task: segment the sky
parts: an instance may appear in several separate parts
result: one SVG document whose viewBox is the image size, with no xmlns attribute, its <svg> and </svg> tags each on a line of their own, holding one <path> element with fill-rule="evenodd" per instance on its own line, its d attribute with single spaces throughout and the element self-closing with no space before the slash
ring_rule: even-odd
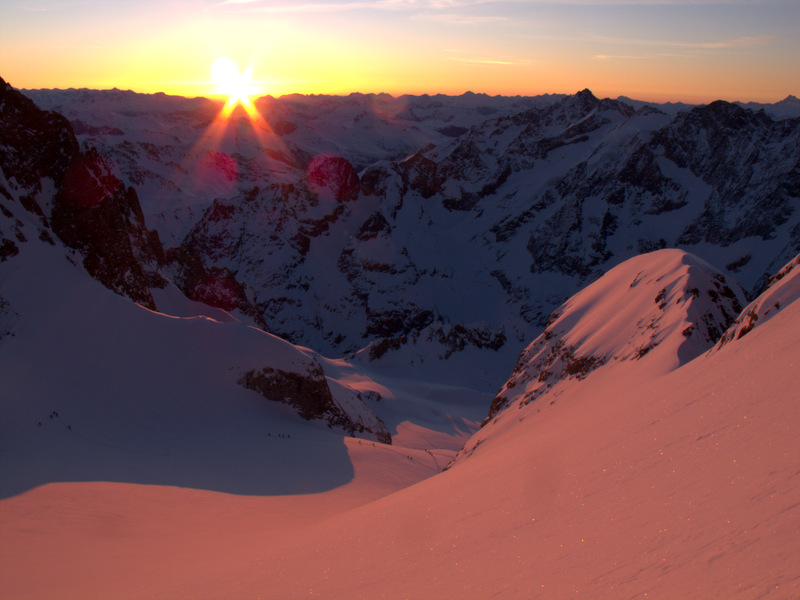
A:
<svg viewBox="0 0 800 600">
<path fill-rule="evenodd" d="M 251 90 L 255 95 L 380 93 L 401 94 L 461 94 L 468 91 L 498 95 L 529 95 L 576 92 L 588 87 L 599 97 L 625 96 L 650 101 L 710 102 L 714 100 L 776 102 L 791 94 L 800 96 L 800 3 L 796 0 L 717 1 L 647 0 L 581 0 L 569 2 L 475 0 L 0 0 L 0 76 L 16 88 L 115 88 L 190 96 L 213 96 L 219 88 L 211 79 L 211 65 L 222 56 L 233 60 L 250 79 Z"/>
</svg>

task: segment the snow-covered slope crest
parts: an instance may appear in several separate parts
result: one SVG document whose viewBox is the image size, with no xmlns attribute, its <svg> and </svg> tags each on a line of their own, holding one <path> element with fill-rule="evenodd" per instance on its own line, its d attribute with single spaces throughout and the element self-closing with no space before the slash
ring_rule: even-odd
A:
<svg viewBox="0 0 800 600">
<path fill-rule="evenodd" d="M 716 350 L 727 344 L 744 336 L 754 328 L 772 318 L 781 310 L 796 300 L 800 298 L 800 255 L 798 255 L 777 273 L 769 279 L 766 288 L 753 302 L 748 305 L 720 339 L 715 349 Z"/>
<path fill-rule="evenodd" d="M 331 382 L 325 375 L 318 355 L 244 323 L 215 308 L 202 314 L 153 312 L 106 289 L 72 261 L 62 246 L 33 239 L 21 244 L 17 255 L 0 262 L 0 459 L 0 498 L 53 481 L 118 481 L 179 486 L 249 494 L 316 492 L 343 484 L 353 474 L 342 443 L 342 433 L 390 443 L 391 439 L 384 425 L 345 382 Z M 292 448 L 285 447 L 290 432 Z M 319 465 L 330 471 L 321 475 Z"/>
<path fill-rule="evenodd" d="M 536 399 L 562 381 L 583 378 L 590 372 L 612 361 L 647 361 L 648 366 L 662 374 L 686 363 L 711 347 L 741 311 L 745 296 L 741 288 L 709 264 L 693 255 L 678 249 L 665 249 L 629 259 L 574 296 L 553 313 L 544 332 L 523 351 L 510 378 L 494 399 L 487 421 L 510 404 L 526 404 Z"/>
</svg>

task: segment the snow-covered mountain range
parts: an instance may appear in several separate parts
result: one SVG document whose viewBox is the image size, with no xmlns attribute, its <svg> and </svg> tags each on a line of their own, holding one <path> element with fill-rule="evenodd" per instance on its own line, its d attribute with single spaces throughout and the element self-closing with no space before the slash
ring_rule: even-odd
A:
<svg viewBox="0 0 800 600">
<path fill-rule="evenodd" d="M 756 112 L 723 101 L 678 111 L 673 107 L 595 98 L 587 89 L 573 96 L 506 98 L 471 94 L 460 97 L 400 97 L 377 96 L 265 98 L 255 103 L 263 117 L 254 123 L 242 112 L 229 122 L 214 121 L 220 106 L 206 100 L 137 95 L 130 92 L 73 90 L 27 92 L 42 108 L 58 110 L 70 120 L 80 145 L 95 148 L 123 183 L 136 189 L 146 225 L 157 232 L 164 244 L 200 258 L 207 267 L 226 269 L 252 291 L 253 301 L 269 332 L 329 354 L 355 353 L 370 344 L 372 359 L 415 344 L 425 347 L 418 356 L 448 357 L 466 347 L 502 352 L 507 365 L 558 305 L 620 261 L 662 247 L 681 247 L 734 274 L 749 294 L 759 291 L 768 277 L 800 251 L 800 218 L 796 210 L 800 140 L 796 118 L 775 120 L 764 110 Z"/>
<path fill-rule="evenodd" d="M 796 475 L 797 390 L 800 224 L 800 118 L 791 99 L 756 110 L 722 101 L 694 107 L 595 98 L 590 92 L 532 98 L 357 95 L 259 99 L 257 117 L 240 112 L 223 122 L 218 102 L 110 90 L 18 91 L 1 82 L 0 103 L 0 491 L 5 516 L 0 525 L 0 596 L 41 597 L 60 589 L 75 597 L 230 596 L 325 597 L 609 597 L 760 597 L 766 590 L 788 599 L 800 584 L 787 559 L 796 553 L 800 489 Z M 110 501 L 129 526 L 118 536 L 72 524 L 106 519 Z M 213 542 L 198 540 L 190 523 L 225 513 Z M 51 569 L 49 577 L 32 576 L 42 555 Z M 160 514 L 157 507 L 175 503 L 182 515 Z M 106 575 L 88 578 L 91 563 Z"/>
</svg>

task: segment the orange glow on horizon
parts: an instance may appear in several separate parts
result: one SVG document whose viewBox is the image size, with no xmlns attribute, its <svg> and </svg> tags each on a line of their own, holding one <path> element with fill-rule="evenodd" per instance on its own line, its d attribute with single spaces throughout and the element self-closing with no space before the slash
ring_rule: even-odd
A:
<svg viewBox="0 0 800 600">
<path fill-rule="evenodd" d="M 13 2 L 0 11 L 0 54 L 3 58 L 1 77 L 14 87 L 23 89 L 60 88 L 118 89 L 192 97 L 211 97 L 229 102 L 229 114 L 240 105 L 252 116 L 257 97 L 296 94 L 346 95 L 351 93 L 404 95 L 481 93 L 511 96 L 577 92 L 587 87 L 598 97 L 626 96 L 647 101 L 709 102 L 713 100 L 775 102 L 800 93 L 797 22 L 787 2 L 772 2 L 769 9 L 741 2 L 731 19 L 721 19 L 700 3 L 624 3 L 586 2 L 587 10 L 576 11 L 571 4 L 528 2 L 355 2 L 310 3 L 230 1 L 191 6 L 181 2 L 111 3 L 99 14 L 92 3 L 46 3 L 35 8 Z M 227 57 L 216 75 L 228 83 L 209 78 L 209 66 Z"/>
</svg>

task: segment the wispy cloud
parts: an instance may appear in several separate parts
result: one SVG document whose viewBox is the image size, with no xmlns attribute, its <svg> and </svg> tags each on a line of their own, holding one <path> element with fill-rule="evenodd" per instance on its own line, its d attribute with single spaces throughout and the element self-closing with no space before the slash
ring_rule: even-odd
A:
<svg viewBox="0 0 800 600">
<path fill-rule="evenodd" d="M 649 57 L 642 55 L 622 55 L 598 54 L 593 57 L 599 60 L 639 60 L 644 59 Z"/>
<path fill-rule="evenodd" d="M 278 13 L 339 12 L 356 10 L 360 9 L 371 8 L 369 4 L 361 2 L 346 2 L 286 3 L 266 2 L 262 0 L 226 0 L 217 5 L 218 7 L 240 8 L 250 12 L 269 13 Z"/>
<path fill-rule="evenodd" d="M 732 40 L 716 42 L 701 42 L 694 47 L 710 49 L 724 48 L 745 47 L 760 45 L 767 43 L 774 39 L 774 36 L 761 36 L 753 37 L 747 36 Z"/>
<path fill-rule="evenodd" d="M 495 16 L 489 16 L 471 15 L 447 13 L 446 14 L 425 12 L 413 16 L 415 19 L 439 22 L 460 25 L 471 25 L 492 23 L 509 21 L 509 17 Z"/>
<path fill-rule="evenodd" d="M 747 47 L 759 45 L 767 43 L 774 39 L 774 36 L 746 36 L 730 40 L 712 41 L 685 41 L 632 38 L 604 37 L 590 36 L 596 41 L 606 43 L 610 43 L 646 47 L 659 47 L 689 49 L 718 49 Z"/>
<path fill-rule="evenodd" d="M 454 61 L 466 63 L 488 65 L 513 66 L 519 66 L 531 64 L 529 61 L 524 61 L 498 58 L 468 57 L 448 56 L 447 58 Z"/>
<path fill-rule="evenodd" d="M 731 40 L 708 42 L 704 41 L 690 42 L 662 40 L 620 39 L 606 38 L 606 42 L 645 48 L 662 48 L 671 49 L 674 51 L 651 52 L 643 52 L 639 54 L 612 54 L 598 53 L 592 57 L 597 60 L 637 60 L 671 58 L 697 58 L 698 52 L 742 48 L 765 44 L 772 40 L 774 36 L 762 36 L 758 37 L 744 37 Z"/>
<path fill-rule="evenodd" d="M 367 10 L 409 12 L 416 14 L 473 7 L 490 4 L 496 4 L 502 0 L 359 0 L 344 1 L 340 0 L 309 2 L 288 2 L 284 0 L 225 0 L 217 4 L 218 7 L 237 7 L 255 12 L 268 13 L 339 12 L 359 10 Z"/>
</svg>

